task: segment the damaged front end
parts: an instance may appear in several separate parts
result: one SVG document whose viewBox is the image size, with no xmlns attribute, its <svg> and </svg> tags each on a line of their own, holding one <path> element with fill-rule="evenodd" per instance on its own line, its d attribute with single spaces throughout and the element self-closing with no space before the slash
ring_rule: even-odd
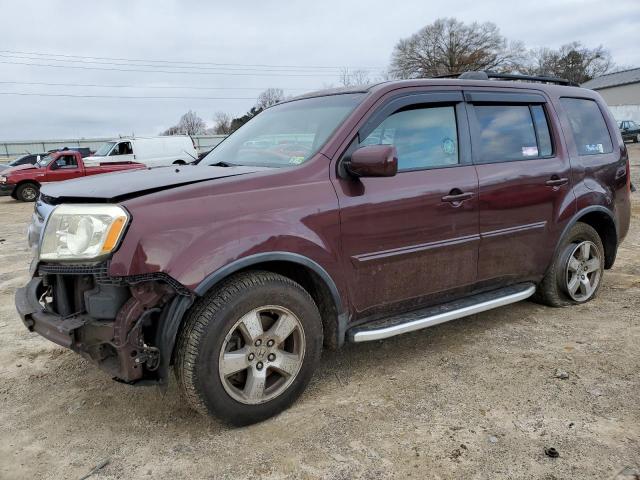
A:
<svg viewBox="0 0 640 480">
<path fill-rule="evenodd" d="M 40 264 L 37 273 L 28 284 L 16 292 L 16 307 L 27 328 L 60 345 L 71 349 L 98 365 L 117 380 L 128 383 L 164 383 L 171 360 L 171 351 L 180 316 L 192 302 L 191 293 L 171 278 L 161 273 L 131 277 L 108 277 L 108 265 L 103 263 L 96 265 L 78 265 Z"/>
</svg>

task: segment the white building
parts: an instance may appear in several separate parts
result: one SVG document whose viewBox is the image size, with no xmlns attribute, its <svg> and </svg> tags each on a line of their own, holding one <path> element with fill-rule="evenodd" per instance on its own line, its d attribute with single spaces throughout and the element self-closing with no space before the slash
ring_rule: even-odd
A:
<svg viewBox="0 0 640 480">
<path fill-rule="evenodd" d="M 616 120 L 633 120 L 637 123 L 640 123 L 640 68 L 635 68 L 614 73 L 606 74 L 588 81 L 580 86 L 597 91 L 604 99 L 608 105 Z"/>
</svg>

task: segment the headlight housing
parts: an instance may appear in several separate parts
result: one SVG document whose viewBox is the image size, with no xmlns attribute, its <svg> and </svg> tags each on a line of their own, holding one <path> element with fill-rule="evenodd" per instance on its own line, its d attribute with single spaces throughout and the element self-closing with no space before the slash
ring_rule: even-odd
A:
<svg viewBox="0 0 640 480">
<path fill-rule="evenodd" d="M 94 260 L 102 258 L 111 253 L 117 246 L 129 221 L 129 213 L 124 209 L 116 205 L 102 205 L 88 204 L 82 205 L 64 204 L 55 208 L 49 217 L 46 225 L 40 250 L 40 260 Z"/>
<path fill-rule="evenodd" d="M 3 175 L 0 175 L 0 183 L 4 183 L 3 184 L 7 182 L 7 177 Z"/>
</svg>

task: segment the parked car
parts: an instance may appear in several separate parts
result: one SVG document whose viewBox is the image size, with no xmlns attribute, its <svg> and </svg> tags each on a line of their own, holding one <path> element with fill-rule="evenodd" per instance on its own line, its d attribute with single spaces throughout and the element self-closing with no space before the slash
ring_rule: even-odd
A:
<svg viewBox="0 0 640 480">
<path fill-rule="evenodd" d="M 85 162 L 89 165 L 102 164 L 111 162 L 134 161 L 151 167 L 178 164 L 189 164 L 198 158 L 197 151 L 190 136 L 160 136 L 158 137 L 141 137 L 121 138 L 105 143 L 96 151 L 94 155 L 86 158 Z"/>
<path fill-rule="evenodd" d="M 619 122 L 619 128 L 622 135 L 624 141 L 630 140 L 636 143 L 640 142 L 640 126 L 635 122 L 631 120 L 624 120 Z"/>
<path fill-rule="evenodd" d="M 0 164 L 0 171 L 7 170 L 5 169 L 9 168 L 21 165 L 32 165 L 36 163 L 39 159 L 45 157 L 49 153 L 39 153 L 37 154 L 28 154 L 20 157 L 6 164 Z"/>
<path fill-rule="evenodd" d="M 80 152 L 73 150 L 65 150 L 55 152 L 43 157 L 33 165 L 21 165 L 4 170 L 0 175 L 0 197 L 9 195 L 18 200 L 31 202 L 37 199 L 41 186 L 46 183 L 62 181 L 86 176 L 125 170 L 145 168 L 142 164 L 130 162 L 120 163 L 112 163 L 94 166 L 85 166 Z"/>
<path fill-rule="evenodd" d="M 122 383 L 166 385 L 171 365 L 188 405 L 238 425 L 264 420 L 289 406 L 303 392 L 319 362 L 322 347 L 337 348 L 348 342 L 376 341 L 530 298 L 555 307 L 583 304 L 598 294 L 605 269 L 611 268 L 630 223 L 630 175 L 628 155 L 614 120 L 598 92 L 556 84 L 497 80 L 474 72 L 476 79 L 409 80 L 317 93 L 282 102 L 264 111 L 231 135 L 194 167 L 144 170 L 43 186 L 28 237 L 34 252 L 30 282 L 16 293 L 16 308 L 28 329 L 84 355 Z M 292 138 L 312 138 L 311 149 L 287 157 L 281 148 L 257 143 L 266 134 Z"/>
</svg>

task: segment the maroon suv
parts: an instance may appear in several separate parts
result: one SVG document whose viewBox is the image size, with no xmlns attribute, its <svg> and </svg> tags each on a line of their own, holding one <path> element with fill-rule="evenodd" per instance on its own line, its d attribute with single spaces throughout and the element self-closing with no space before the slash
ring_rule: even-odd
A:
<svg viewBox="0 0 640 480">
<path fill-rule="evenodd" d="M 262 420 L 286 408 L 301 394 L 319 363 L 321 348 L 387 338 L 529 298 L 557 307 L 587 302 L 597 294 L 604 270 L 611 267 L 630 222 L 630 177 L 628 155 L 617 126 L 598 93 L 557 83 L 495 80 L 477 73 L 470 79 L 411 80 L 309 94 L 268 108 L 228 138 L 196 165 L 110 174 L 43 186 L 28 234 L 34 253 L 31 281 L 15 295 L 18 310 L 27 328 L 94 361 L 120 382 L 166 385 L 171 365 L 190 405 L 239 425 Z"/>
</svg>

